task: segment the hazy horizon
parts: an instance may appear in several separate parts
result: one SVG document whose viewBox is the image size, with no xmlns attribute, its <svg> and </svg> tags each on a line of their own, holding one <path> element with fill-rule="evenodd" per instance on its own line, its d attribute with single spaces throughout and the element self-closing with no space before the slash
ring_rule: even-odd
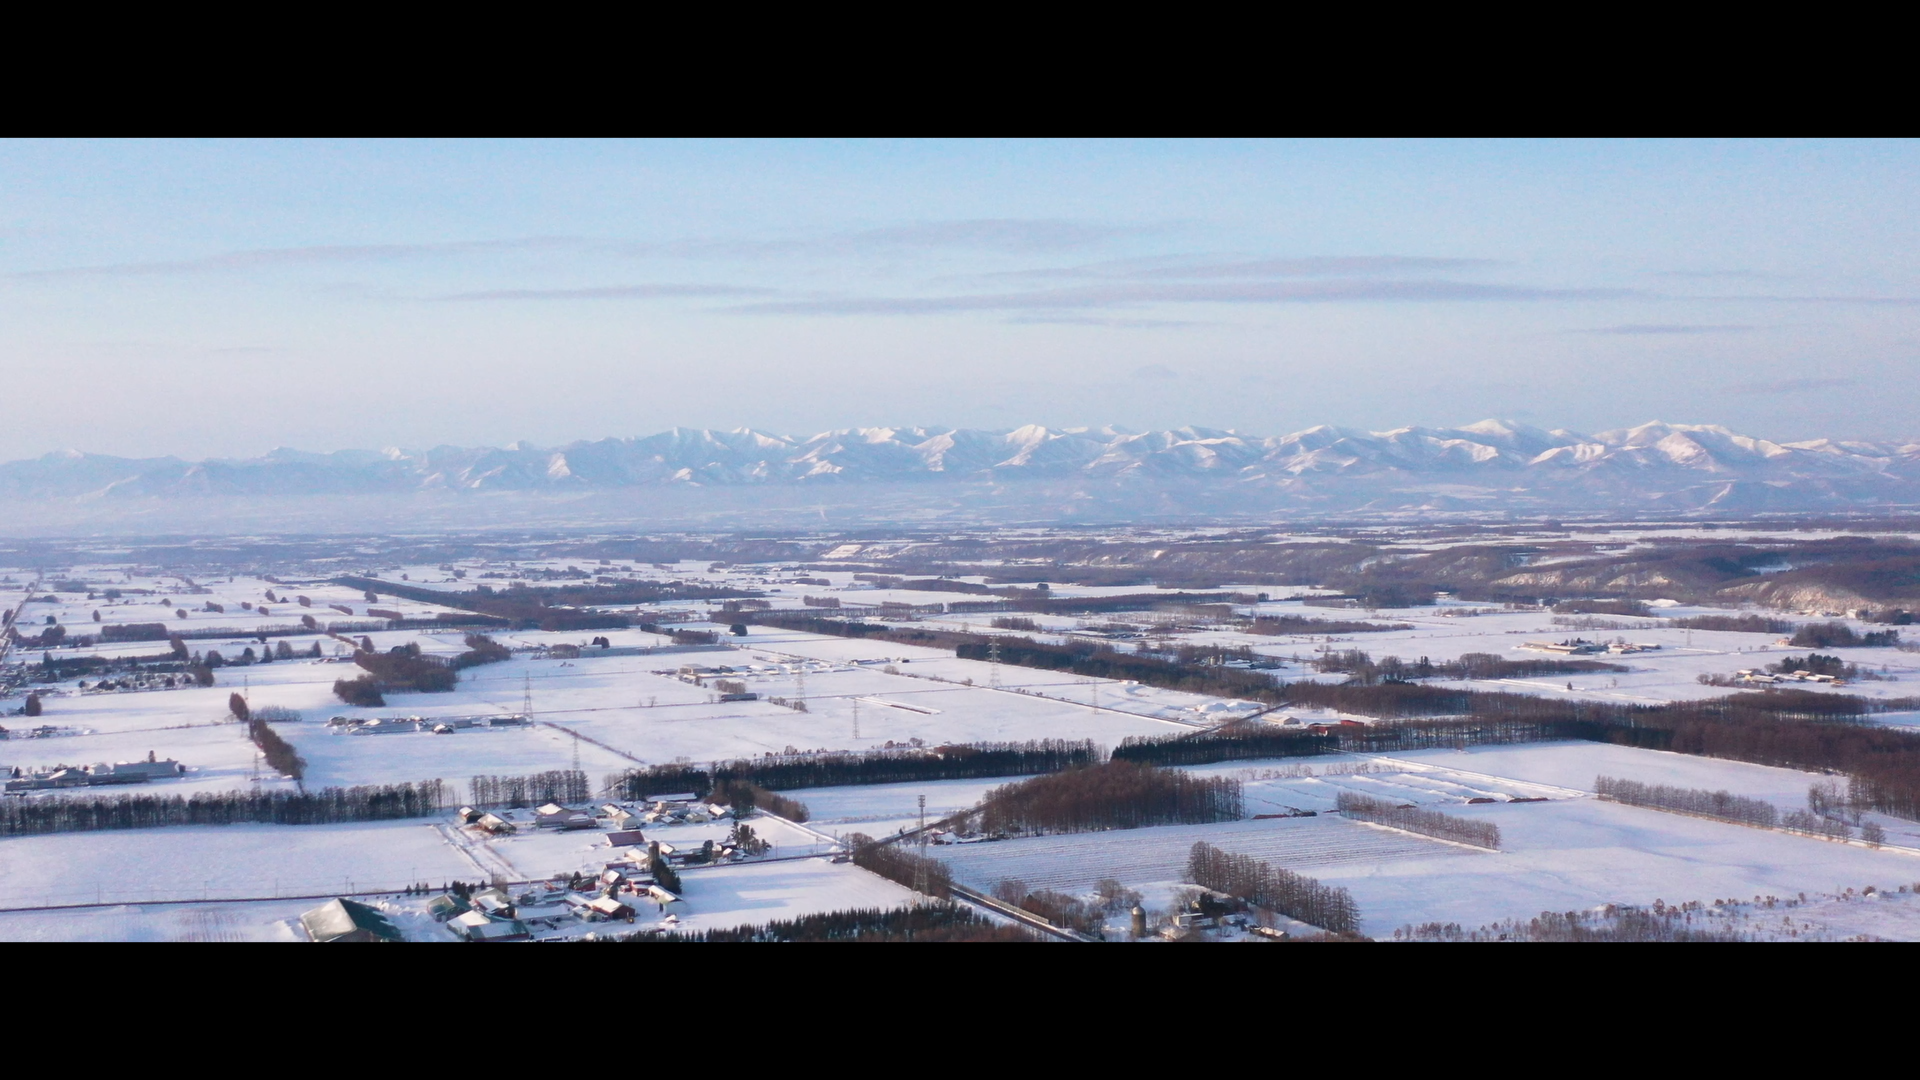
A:
<svg viewBox="0 0 1920 1080">
<path fill-rule="evenodd" d="M 10 423 L 0 433 L 0 461 L 71 448 L 110 455 L 248 458 L 275 448 L 549 444 L 683 427 L 809 432 L 869 426 L 1217 428 L 1279 435 L 1323 423 L 1367 430 L 1495 417 L 1589 432 L 1660 420 L 1718 425 L 1776 440 L 1910 437 L 1920 384 L 1902 376 L 1920 350 L 1914 327 L 1915 148 L 1911 142 L 1730 143 L 1072 142 L 11 142 L 0 145 L 0 315 L 8 324 Z"/>
<path fill-rule="evenodd" d="M 1783 445 L 1823 440 L 1888 443 L 1903 448 L 1920 443 L 1920 437 L 1902 433 L 1876 440 L 1861 439 L 1846 431 L 1829 432 L 1803 440 L 1773 438 L 1765 431 L 1741 430 L 1711 421 L 1676 421 L 1658 417 L 1579 430 L 1557 423 L 1529 423 L 1509 417 L 1490 416 L 1467 422 L 1432 424 L 1311 424 L 1295 430 L 1256 430 L 1191 423 L 1155 428 L 1139 428 L 1116 424 L 1061 425 L 1033 422 L 987 427 L 968 427 L 946 424 L 918 425 L 867 423 L 822 429 L 782 429 L 741 424 L 718 427 L 672 425 L 657 430 L 587 434 L 550 441 L 521 438 L 501 442 L 464 445 L 442 443 L 430 445 L 388 441 L 354 445 L 274 445 L 256 453 L 194 457 L 164 451 L 140 456 L 104 454 L 84 444 L 54 447 L 24 457 L 0 460 L 1 465 L 77 454 L 140 459 L 176 458 L 186 461 L 255 462 L 278 453 L 320 456 L 360 453 L 419 453 L 437 449 L 554 451 L 608 441 L 641 442 L 675 433 L 761 435 L 800 444 L 845 434 L 921 432 L 933 437 L 956 433 L 1012 435 L 1032 429 L 1054 435 L 1102 434 L 1123 437 L 1189 431 L 1202 438 L 1225 436 L 1258 441 L 1283 440 L 1326 428 L 1346 433 L 1382 436 L 1411 431 L 1442 433 L 1470 432 L 1488 425 L 1514 426 L 1553 435 L 1579 436 L 1585 438 L 1619 438 L 1647 428 L 1718 431 Z"/>
</svg>

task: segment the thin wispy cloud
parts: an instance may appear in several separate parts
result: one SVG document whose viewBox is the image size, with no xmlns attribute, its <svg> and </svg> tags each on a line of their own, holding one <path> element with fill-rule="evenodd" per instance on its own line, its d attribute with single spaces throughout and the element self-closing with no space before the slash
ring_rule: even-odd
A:
<svg viewBox="0 0 1920 1080">
<path fill-rule="evenodd" d="M 1845 388 L 1856 385 L 1858 380 L 1846 377 L 1827 378 L 1799 378 L 1772 382 L 1740 384 L 1727 388 L 1726 392 L 1745 395 L 1769 395 L 1803 393 Z"/>
<path fill-rule="evenodd" d="M 1105 327 L 1123 329 L 1149 329 L 1178 328 L 1200 325 L 1200 321 L 1149 318 L 1106 317 L 1100 316 L 1063 314 L 1013 315 L 1002 321 L 1010 324 L 1023 325 L 1073 325 Z"/>
<path fill-rule="evenodd" d="M 1317 256 L 1293 259 L 1195 258 L 1123 259 L 1070 267 L 1045 267 L 980 275 L 984 279 L 1080 281 L 1209 281 L 1213 279 L 1293 279 L 1297 277 L 1352 277 L 1467 271 L 1500 265 L 1496 259 L 1428 258 L 1424 256 Z"/>
<path fill-rule="evenodd" d="M 1474 258 L 1450 258 L 1415 256 L 1329 256 L 1290 258 L 1263 258 L 1184 256 L 1115 260 L 1080 265 L 994 272 L 975 276 L 974 280 L 1150 280 L 1277 279 L 1468 271 L 1501 265 L 1497 260 Z"/>
<path fill-rule="evenodd" d="M 1681 336 L 1747 332 L 1755 330 L 1756 326 L 1737 324 L 1625 324 L 1613 326 L 1573 330 L 1568 333 L 1599 335 L 1648 336 L 1674 335 Z"/>
<path fill-rule="evenodd" d="M 943 222 L 930 222 L 872 229 L 847 234 L 844 241 L 852 246 L 911 248 L 960 248 L 1017 253 L 1076 250 L 1151 231 L 1151 227 L 1107 225 L 1069 220 L 1027 219 L 978 219 Z"/>
<path fill-rule="evenodd" d="M 16 271 L 0 277 L 22 281 L 65 278 L 179 275 L 318 265 L 370 264 L 412 259 L 509 255 L 557 251 L 612 258 L 744 259 L 853 257 L 910 254 L 918 251 L 959 250 L 1016 255 L 1030 255 L 1082 251 L 1121 238 L 1160 231 L 1158 226 L 1121 226 L 1061 219 L 1008 218 L 921 222 L 790 237 L 698 237 L 663 240 L 545 236 L 419 243 L 317 245 L 240 250 L 182 259 L 131 261 Z"/>
<path fill-rule="evenodd" d="M 1676 296 L 1672 299 L 1695 301 L 1725 301 L 1779 303 L 1881 306 L 1909 306 L 1920 305 L 1920 296 L 1869 296 L 1840 294 L 1836 295 L 1732 295 Z"/>
<path fill-rule="evenodd" d="M 1706 280 L 1719 279 L 1744 280 L 1765 280 L 1780 277 L 1777 275 L 1742 269 L 1728 270 L 1676 270 L 1654 271 L 1652 276 L 1680 279 Z"/>
<path fill-rule="evenodd" d="M 1553 289 L 1438 280 L 1327 281 L 1180 283 L 1117 283 L 1086 287 L 937 297 L 856 297 L 768 302 L 735 306 L 732 310 L 740 313 L 842 315 L 879 314 L 941 314 L 1004 310 L 1067 310 L 1156 303 L 1278 304 L 1344 302 L 1426 302 L 1611 300 L 1641 297 L 1646 294 L 1628 289 Z"/>
<path fill-rule="evenodd" d="M 325 245 L 245 250 L 190 259 L 131 262 L 22 271 L 4 275 L 13 280 L 186 274 L 313 265 L 364 264 L 415 258 L 579 248 L 581 241 L 572 238 L 534 237 L 517 239 L 415 244 Z"/>
<path fill-rule="evenodd" d="M 776 294 L 778 290 L 771 288 L 708 284 L 651 283 L 613 286 L 535 289 L 524 288 L 473 291 L 430 297 L 426 299 L 451 302 L 494 301 L 610 300 L 666 298 L 733 297 Z"/>
<path fill-rule="evenodd" d="M 937 221 L 786 237 L 714 237 L 609 245 L 609 249 L 623 254 L 701 259 L 753 259 L 894 256 L 937 250 L 967 251 L 1012 255 L 1033 255 L 1084 250 L 1117 240 L 1163 231 L 1160 227 L 1148 225 L 1120 226 L 1061 219 L 1009 219 Z"/>
</svg>

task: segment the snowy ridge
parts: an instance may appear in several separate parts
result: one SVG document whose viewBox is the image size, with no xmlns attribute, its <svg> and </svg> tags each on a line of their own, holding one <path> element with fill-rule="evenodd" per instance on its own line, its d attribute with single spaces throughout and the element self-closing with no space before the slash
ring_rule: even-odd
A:
<svg viewBox="0 0 1920 1080">
<path fill-rule="evenodd" d="M 886 483 L 934 486 L 1042 481 L 1066 497 L 1121 487 L 1207 493 L 1225 510 L 1237 503 L 1449 509 L 1516 502 L 1555 506 L 1653 504 L 1678 508 L 1797 509 L 1920 502 L 1920 442 L 1811 441 L 1779 443 L 1714 426 L 1653 423 L 1590 435 L 1489 419 L 1457 428 L 1407 427 L 1378 432 L 1319 426 L 1276 438 L 1194 427 L 1143 433 L 1110 427 L 1053 429 L 1031 425 L 1008 431 L 898 427 L 854 428 L 795 438 L 751 430 L 675 429 L 639 438 L 609 438 L 546 448 L 518 442 L 504 447 L 359 450 L 316 453 L 279 449 L 253 459 L 131 459 L 66 451 L 0 465 L 0 500 L 356 495 L 435 491 L 580 492 L 635 488 Z"/>
</svg>

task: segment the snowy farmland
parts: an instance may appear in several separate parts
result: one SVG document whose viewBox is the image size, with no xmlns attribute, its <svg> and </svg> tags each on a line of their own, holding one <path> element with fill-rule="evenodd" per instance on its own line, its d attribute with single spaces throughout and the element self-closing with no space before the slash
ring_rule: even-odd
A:
<svg viewBox="0 0 1920 1080">
<path fill-rule="evenodd" d="M 1031 887 L 1084 896 L 1106 877 L 1151 896 L 1177 891 L 1193 844 L 1202 841 L 1349 889 L 1359 905 L 1366 934 L 1388 937 L 1401 926 L 1444 921 L 1472 927 L 1554 911 L 1755 897 L 1838 896 L 1920 883 L 1920 835 L 1911 824 L 1883 816 L 1889 843 L 1878 849 L 1600 801 L 1591 794 L 1594 777 L 1602 773 L 1656 783 L 1727 789 L 1789 808 L 1804 801 L 1815 774 L 1588 742 L 1372 756 L 1275 760 L 1196 767 L 1194 772 L 1237 777 L 1245 784 L 1247 820 L 1217 825 L 1174 826 L 930 846 L 929 851 L 951 867 L 957 881 L 984 891 L 1009 878 Z M 929 821 L 944 817 L 984 794 L 990 783 L 946 783 L 794 791 L 816 811 L 815 828 L 880 835 L 914 826 L 919 795 L 926 795 Z M 1500 851 L 1486 851 L 1342 818 L 1332 808 L 1343 789 L 1497 823 L 1503 836 Z M 1873 933 L 1906 939 L 1920 930 L 1908 914 L 1877 930 L 1861 928 L 1876 908 L 1840 905 L 1836 935 Z M 1311 809 L 1319 816 L 1252 818 Z"/>
<path fill-rule="evenodd" d="M 1577 621 L 1537 608 L 1440 601 L 1420 608 L 1338 609 L 1316 589 L 1220 582 L 1160 611 L 1005 618 L 976 609 L 987 575 L 954 578 L 975 592 L 900 587 L 898 579 L 812 566 L 564 557 L 402 562 L 363 573 L 400 591 L 372 595 L 315 573 L 181 573 L 106 558 L 45 571 L 0 567 L 0 600 L 23 639 L 58 627 L 78 648 L 53 636 L 8 654 L 0 766 L 23 777 L 103 763 L 177 760 L 184 772 L 136 788 L 141 795 L 252 794 L 439 781 L 450 805 L 473 797 L 474 778 L 582 772 L 594 807 L 618 795 L 613 782 L 627 769 L 975 743 L 1084 740 L 1108 749 L 1129 738 L 1190 735 L 1239 721 L 1294 726 L 1356 717 L 958 657 L 949 649 L 774 628 L 702 597 L 605 605 L 648 629 L 538 630 L 534 621 L 488 629 L 506 658 L 462 670 L 450 692 L 390 691 L 384 706 L 347 705 L 333 685 L 361 674 L 352 654 L 363 645 L 451 660 L 469 649 L 458 592 L 637 582 L 759 594 L 764 610 L 823 613 L 899 626 L 1159 650 L 1239 651 L 1281 680 L 1342 681 L 1315 663 L 1328 650 L 1446 662 L 1471 653 L 1538 659 L 1527 644 L 1578 637 L 1659 647 L 1600 659 L 1628 670 L 1444 684 L 1595 702 L 1654 704 L 1728 694 L 1704 681 L 1802 654 L 1769 634 L 1677 629 L 1666 620 L 1718 610 L 1659 602 L 1653 616 Z M 1111 878 L 1165 906 L 1180 892 L 1188 851 L 1198 840 L 1351 890 L 1369 935 L 1434 922 L 1476 927 L 1553 910 L 1807 894 L 1814 935 L 1920 937 L 1920 920 L 1902 900 L 1858 901 L 1920 880 L 1920 824 L 1869 813 L 1887 840 L 1879 849 L 1604 802 L 1592 795 L 1596 775 L 1732 793 L 1796 810 L 1824 775 L 1587 742 L 1220 763 L 1190 770 L 1241 782 L 1246 818 L 1228 823 L 931 845 L 961 883 L 985 890 L 1006 879 L 1080 896 Z M 194 826 L 4 838 L 0 850 L 0 939 L 301 940 L 294 895 L 360 894 L 384 907 L 410 939 L 452 940 L 413 897 L 388 894 L 411 882 L 538 881 L 595 873 L 620 853 L 595 829 L 483 835 L 442 815 L 428 819 L 299 826 Z M 812 811 L 804 827 L 761 816 L 764 861 L 689 867 L 671 926 L 707 930 L 842 908 L 912 903 L 911 891 L 829 856 L 846 835 L 894 836 L 929 822 L 975 807 L 1007 777 L 785 791 Z M 1503 846 L 1488 852 L 1344 818 L 1336 810 L 1343 792 L 1497 823 Z M 1920 653 L 1882 645 L 1845 651 L 1864 674 L 1841 689 L 1808 682 L 1805 690 L 1893 700 L 1920 688 Z M 111 676 L 113 662 L 168 660 L 175 634 L 195 666 L 217 650 L 212 686 Z M 303 761 L 301 781 L 277 773 L 229 709 L 237 693 Z M 1392 628 L 1327 634 L 1255 635 L 1247 620 L 1262 616 L 1355 620 Z M 726 821 L 647 827 L 647 838 L 692 848 L 730 835 Z M 1094 600 L 1139 594 L 1141 587 L 1055 583 L 1049 597 Z M 1880 725 L 1914 727 L 1911 709 L 1870 715 Z M 108 627 L 144 627 L 142 640 L 100 640 Z M 71 792 L 35 789 L 12 799 L 59 800 Z M 99 656 L 109 674 L 61 666 Z M 31 723 L 21 714 L 30 691 L 41 710 Z M 634 925 L 668 926 L 657 909 Z"/>
</svg>

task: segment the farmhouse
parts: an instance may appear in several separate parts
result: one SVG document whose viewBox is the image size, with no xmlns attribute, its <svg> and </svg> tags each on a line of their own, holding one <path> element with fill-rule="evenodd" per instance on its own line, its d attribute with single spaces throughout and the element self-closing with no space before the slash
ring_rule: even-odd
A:
<svg viewBox="0 0 1920 1080">
<path fill-rule="evenodd" d="M 479 911 L 469 911 L 448 921 L 448 930 L 465 942 L 501 942 L 530 940 L 531 936 L 529 928 L 520 920 L 512 918 L 493 918 Z"/>
<path fill-rule="evenodd" d="M 1555 642 L 1529 641 L 1518 647 L 1527 650 L 1566 655 L 1584 655 L 1600 653 L 1606 651 L 1606 647 L 1598 643 L 1576 638 L 1567 641 Z"/>
<path fill-rule="evenodd" d="M 591 828 L 595 820 L 591 812 L 566 808 L 554 803 L 549 803 L 538 808 L 535 812 L 535 824 L 537 828 L 554 828 L 568 830 Z"/>
</svg>

